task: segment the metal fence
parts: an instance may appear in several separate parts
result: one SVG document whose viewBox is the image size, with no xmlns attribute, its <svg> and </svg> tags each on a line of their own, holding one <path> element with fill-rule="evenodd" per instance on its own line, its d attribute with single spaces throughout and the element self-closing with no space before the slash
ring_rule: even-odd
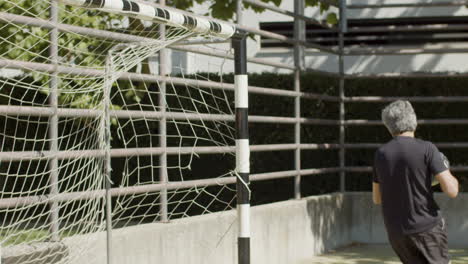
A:
<svg viewBox="0 0 468 264">
<path fill-rule="evenodd" d="M 346 96 L 346 80 L 358 78 L 427 77 L 446 77 L 452 75 L 430 74 L 388 74 L 366 75 L 346 74 L 344 63 L 347 55 L 400 55 L 431 53 L 435 54 L 467 52 L 467 48 L 453 49 L 388 49 L 346 48 L 344 44 L 344 34 L 348 32 L 359 32 L 360 29 L 347 28 L 347 9 L 409 7 L 459 6 L 466 5 L 467 1 L 456 1 L 441 3 L 357 5 L 347 5 L 345 0 L 338 2 L 321 0 L 339 9 L 340 23 L 338 27 L 331 26 L 304 15 L 305 0 L 294 0 L 294 11 L 288 11 L 257 0 L 238 0 L 237 20 L 237 28 L 256 35 L 294 45 L 294 65 L 286 64 L 253 57 L 247 59 L 248 63 L 254 63 L 292 71 L 294 75 L 294 91 L 289 91 L 265 87 L 249 86 L 249 93 L 290 98 L 294 98 L 294 116 L 288 117 L 266 116 L 249 116 L 249 123 L 269 123 L 294 125 L 294 142 L 286 144 L 250 145 L 251 152 L 273 151 L 294 151 L 295 170 L 270 172 L 250 175 L 250 181 L 259 181 L 286 178 L 294 178 L 294 198 L 301 198 L 301 178 L 305 176 L 334 173 L 340 173 L 340 190 L 345 192 L 345 172 L 371 172 L 371 167 L 350 167 L 345 164 L 347 149 L 370 149 L 379 147 L 380 143 L 350 143 L 345 140 L 346 128 L 352 126 L 377 126 L 383 124 L 376 120 L 346 120 L 346 103 L 365 102 L 388 102 L 399 99 L 408 99 L 414 102 L 468 102 L 468 97 L 428 97 L 422 96 L 412 97 Z M 234 152 L 236 147 L 215 147 L 175 148 L 167 147 L 164 130 L 167 118 L 191 118 L 190 114 L 173 113 L 164 111 L 156 112 L 138 112 L 111 110 L 108 115 L 119 118 L 138 117 L 156 118 L 160 119 L 161 132 L 160 147 L 140 149 L 112 149 L 109 154 L 111 158 L 118 157 L 154 155 L 160 155 L 160 183 L 142 186 L 110 189 L 109 196 L 115 196 L 158 191 L 166 192 L 175 189 L 236 183 L 236 177 L 229 177 L 218 179 L 191 180 L 182 182 L 169 182 L 165 174 L 167 163 L 167 156 L 182 153 L 214 154 Z M 60 30 L 65 30 L 95 37 L 102 37 L 122 41 L 144 41 L 149 39 L 112 32 L 57 23 L 56 2 L 52 1 L 52 9 L 50 21 L 0 12 L 0 20 L 12 23 L 32 25 L 48 29 L 52 32 L 51 37 L 52 43 L 57 43 L 57 35 Z M 243 2 L 294 18 L 294 38 L 290 38 L 274 33 L 249 27 L 243 23 Z M 56 138 L 57 119 L 61 117 L 96 117 L 102 113 L 95 110 L 57 108 L 56 90 L 52 89 L 50 107 L 19 107 L 0 105 L 0 115 L 23 115 L 49 117 L 51 121 L 50 138 Z M 87 193 L 70 193 L 58 194 L 58 190 L 51 189 L 50 192 L 55 194 L 52 202 L 46 197 L 9 198 L 0 200 L 0 208 L 8 208 L 30 203 L 56 203 L 75 199 L 104 198 L 106 194 L 105 190 Z M 339 82 L 338 96 L 310 93 L 301 91 L 301 75 L 303 71 L 319 73 L 337 78 Z M 162 68 L 160 75 L 124 73 L 121 78 L 129 80 L 143 80 L 149 82 L 169 82 L 177 84 L 195 83 L 199 86 L 234 91 L 234 84 L 221 84 L 214 82 L 168 77 Z M 338 150 L 339 167 L 326 168 L 301 168 L 301 150 L 324 150 L 326 149 Z M 335 120 L 310 118 L 301 116 L 301 99 L 318 100 L 339 104 L 339 118 Z M 313 144 L 301 142 L 301 127 L 306 125 L 317 125 L 332 126 L 339 129 L 338 143 Z M 304 60 L 305 48 L 317 50 L 338 56 L 339 72 L 326 72 L 306 67 Z M 306 23 L 321 25 L 329 31 L 338 33 L 339 47 L 333 48 L 308 43 L 305 35 Z M 62 73 L 80 75 L 85 70 L 47 64 L 7 60 L 1 59 L 0 67 L 35 70 L 58 74 Z M 47 157 L 53 156 L 51 166 L 57 166 L 57 160 L 89 157 L 102 157 L 107 154 L 103 151 L 59 151 L 53 143 Z M 0 152 L 0 161 L 12 161 L 27 158 L 33 160 L 43 159 L 43 154 L 32 152 Z M 421 125 L 468 125 L 468 119 L 429 119 L 417 121 Z M 180 43 L 170 49 L 225 58 L 225 54 L 219 54 Z M 192 116 L 206 120 L 221 120 L 234 122 L 234 117 L 227 115 L 206 115 Z M 462 142 L 435 144 L 443 148 L 466 148 L 468 143 Z M 103 76 L 104 72 L 88 70 L 84 73 L 88 76 Z M 50 55 L 53 61 L 57 61 L 57 47 L 52 46 Z M 162 50 L 160 59 L 163 66 L 169 58 Z M 162 215 L 167 215 L 167 201 L 162 200 Z M 430 27 L 421 26 L 402 29 L 408 31 L 415 31 Z M 468 166 L 460 166 L 452 168 L 456 171 L 468 171 Z M 158 103 L 164 109 L 164 99 Z M 167 222 L 167 216 L 160 219 Z M 52 88 L 57 80 L 52 80 Z M 159 4 L 164 5 L 165 1 L 161 0 Z M 53 181 L 57 176 L 51 175 Z"/>
</svg>

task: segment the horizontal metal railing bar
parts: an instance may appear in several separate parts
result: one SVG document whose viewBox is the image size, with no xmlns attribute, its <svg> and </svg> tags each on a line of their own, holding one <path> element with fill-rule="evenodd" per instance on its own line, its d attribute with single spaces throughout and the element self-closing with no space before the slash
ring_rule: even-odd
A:
<svg viewBox="0 0 468 264">
<path fill-rule="evenodd" d="M 458 73 L 459 72 L 437 73 L 421 73 L 415 72 L 417 73 L 384 73 L 378 74 L 356 73 L 344 75 L 346 79 L 369 79 L 392 78 L 444 78 L 448 77 L 455 78 L 464 78 L 468 77 L 468 73 L 464 72 Z"/>
<path fill-rule="evenodd" d="M 104 114 L 102 110 L 90 109 L 59 108 L 55 109 L 48 107 L 13 106 L 9 105 L 0 105 L 0 114 L 15 116 L 28 116 L 47 117 L 55 114 L 59 117 L 99 117 Z M 196 113 L 170 112 L 148 111 L 126 110 L 110 110 L 110 116 L 117 118 L 138 118 L 159 119 L 163 117 L 176 120 L 188 120 L 219 121 L 224 121 L 235 122 L 234 115 L 220 114 Z M 336 120 L 323 119 L 303 118 L 272 116 L 259 116 L 253 115 L 249 117 L 249 122 L 258 123 L 270 123 L 293 124 L 299 122 L 303 124 L 337 125 L 340 122 Z"/>
<path fill-rule="evenodd" d="M 346 48 L 344 51 L 344 55 L 348 56 L 365 55 L 407 55 L 428 54 L 436 54 L 459 53 L 468 53 L 468 47 L 466 48 Z"/>
<path fill-rule="evenodd" d="M 376 4 L 353 4 L 347 5 L 348 10 L 349 9 L 358 9 L 379 8 L 408 8 L 429 7 L 442 7 L 463 6 L 468 5 L 468 1 L 448 1 L 444 2 L 435 2 L 407 3 L 398 3 Z"/>
<path fill-rule="evenodd" d="M 359 27 L 354 27 L 350 26 L 347 31 L 347 33 L 378 33 L 382 32 L 386 33 L 391 32 L 426 32 L 424 31 L 433 32 L 441 32 L 466 30 L 468 29 L 468 25 L 462 24 L 433 24 L 429 25 L 403 25 L 381 26 Z M 331 34 L 336 32 L 326 29 L 312 29 L 307 31 L 307 33 L 316 34 L 327 33 Z"/>
<path fill-rule="evenodd" d="M 286 43 L 293 44 L 298 44 L 303 46 L 309 48 L 317 49 L 322 51 L 337 55 L 338 53 L 336 49 L 331 48 L 311 43 L 304 41 L 300 41 L 296 39 L 289 38 L 283 35 L 259 29 L 248 27 L 249 26 L 237 25 L 238 28 L 254 34 L 268 38 L 279 40 L 280 40 Z"/>
<path fill-rule="evenodd" d="M 15 106 L 6 105 L 0 105 L 0 114 L 16 116 L 40 116 L 47 117 L 56 114 L 60 117 L 98 117 L 103 114 L 103 110 L 89 109 L 59 108 L 54 113 L 54 109 L 47 107 Z M 159 119 L 163 117 L 170 118 L 176 120 L 195 120 L 218 121 L 234 121 L 234 115 L 192 113 L 170 112 L 163 113 L 156 111 L 114 110 L 110 110 L 110 116 L 117 118 L 140 118 Z M 249 121 L 255 123 L 270 123 L 293 124 L 297 122 L 304 124 L 333 125 L 340 125 L 339 120 L 303 118 L 271 116 L 254 116 L 249 116 Z M 429 120 L 419 120 L 417 124 L 426 125 L 448 125 L 457 124 L 464 125 L 468 124 L 468 119 L 431 119 Z M 343 125 L 379 125 L 383 123 L 378 120 L 346 120 Z"/>
<path fill-rule="evenodd" d="M 25 70 L 33 70 L 51 73 L 56 69 L 60 74 L 67 74 L 79 76 L 90 76 L 103 77 L 105 73 L 103 70 L 90 69 L 62 66 L 58 66 L 57 69 L 54 65 L 50 64 L 39 63 L 0 59 L 0 67 Z M 125 80 L 143 81 L 154 82 L 165 82 L 180 85 L 192 85 L 200 87 L 220 89 L 234 91 L 235 85 L 231 83 L 222 83 L 210 81 L 175 77 L 166 77 L 157 75 L 134 73 L 122 73 L 118 79 Z M 339 101 L 339 97 L 335 96 L 303 92 L 300 92 L 270 88 L 253 86 L 249 86 L 249 92 L 260 94 L 282 96 L 295 97 L 300 96 L 306 99 L 317 99 L 325 101 Z"/>
<path fill-rule="evenodd" d="M 67 117 L 71 118 L 76 117 L 76 118 L 80 117 L 97 118 L 103 115 L 103 111 L 95 109 L 58 108 L 54 113 L 54 108 L 46 107 L 16 106 L 8 105 L 0 105 L 0 114 L 15 116 L 26 116 L 47 117 L 56 114 L 60 117 Z M 117 118 L 137 118 L 160 119 L 164 117 L 176 120 L 195 120 L 218 121 L 234 121 L 234 116 L 230 115 L 199 113 L 167 112 L 163 113 L 158 111 L 119 110 L 110 110 L 110 116 Z M 261 116 L 257 116 L 255 120 L 259 120 L 258 122 L 265 121 Z M 270 120 L 271 117 L 267 116 L 265 120 Z"/>
<path fill-rule="evenodd" d="M 436 31 L 441 32 L 445 32 L 449 30 L 467 30 L 468 26 L 463 24 L 432 24 L 430 25 L 413 25 L 385 26 L 359 27 L 352 27 L 348 28 L 348 33 L 368 33 L 391 32 L 413 32 L 418 31 L 416 32 L 427 31 L 432 32 Z"/>
<path fill-rule="evenodd" d="M 230 177 L 226 177 L 207 179 L 185 181 L 150 184 L 140 186 L 136 186 L 113 188 L 109 191 L 112 197 L 119 196 L 132 195 L 142 193 L 155 192 L 163 190 L 171 191 L 172 190 L 211 186 L 233 184 L 236 182 L 236 177 L 232 176 Z M 53 196 L 46 195 L 6 198 L 0 199 L 0 209 L 32 205 L 52 203 L 53 202 L 65 202 L 77 200 L 100 199 L 105 197 L 105 190 L 92 190 L 94 191 L 61 193 Z M 294 171 L 285 171 L 264 173 L 254 174 L 250 175 L 251 181 L 256 181 L 283 178 L 296 176 L 298 172 L 295 169 Z M 303 176 L 337 172 L 341 168 L 319 168 L 315 169 L 304 169 L 299 172 Z"/>
<path fill-rule="evenodd" d="M 249 116 L 249 122 L 260 123 L 268 123 L 289 124 L 295 124 L 297 123 L 315 125 L 338 125 L 341 123 L 337 120 L 323 119 L 303 118 L 288 117 L 266 116 Z"/>
<path fill-rule="evenodd" d="M 429 120 L 418 120 L 418 125 L 468 125 L 468 119 L 431 119 Z M 364 126 L 379 125 L 383 125 L 382 121 L 378 120 L 345 120 L 343 125 L 352 126 L 360 125 Z"/>
<path fill-rule="evenodd" d="M 345 166 L 344 171 L 349 172 L 363 172 L 372 173 L 373 171 L 372 167 L 370 166 L 364 166 L 360 167 L 346 167 Z M 451 171 L 458 172 L 464 172 L 468 171 L 468 166 L 451 166 L 450 169 Z"/>
<path fill-rule="evenodd" d="M 168 147 L 164 148 L 156 147 L 124 148 L 114 148 L 110 150 L 110 157 L 115 158 L 139 156 L 145 156 L 158 155 L 165 153 L 169 155 L 206 154 L 235 153 L 235 146 L 197 146 L 195 147 Z M 54 153 L 50 151 L 4 151 L 0 152 L 0 160 L 3 162 L 11 162 L 25 160 L 45 160 L 55 158 L 59 160 L 86 158 L 95 158 L 104 157 L 106 153 L 104 150 L 95 149 L 95 150 L 66 150 Z M 253 145 L 249 146 L 251 152 L 279 151 L 300 149 L 304 150 L 319 149 L 331 149 L 338 148 L 339 144 L 264 144 L 262 145 Z"/>
<path fill-rule="evenodd" d="M 195 120 L 218 121 L 234 121 L 234 115 L 211 114 L 170 112 L 163 113 L 155 111 L 111 110 L 110 115 L 117 118 L 143 118 L 158 119 L 164 117 L 176 120 Z M 249 121 L 255 123 L 270 123 L 293 124 L 299 122 L 303 124 L 332 125 L 339 125 L 341 121 L 326 119 L 300 118 L 290 117 L 268 116 L 254 116 L 249 116 Z M 48 117 L 55 113 L 53 109 L 48 107 L 14 106 L 8 105 L 0 105 L 0 114 L 19 116 L 41 116 Z M 56 113 L 59 117 L 97 117 L 101 116 L 103 112 L 101 110 L 89 109 L 57 108 Z M 428 120 L 418 120 L 418 124 L 423 125 L 453 125 L 455 124 L 464 125 L 468 124 L 468 119 L 430 119 Z M 382 122 L 378 120 L 345 120 L 343 125 L 381 125 Z"/>
<path fill-rule="evenodd" d="M 328 95 L 324 94 L 320 94 L 305 92 L 299 92 L 288 90 L 283 90 L 272 88 L 259 87 L 253 86 L 249 86 L 249 93 L 255 93 L 257 94 L 272 95 L 290 97 L 300 97 L 303 99 L 316 99 L 324 101 L 338 102 L 341 99 L 337 96 Z M 234 85 L 232 84 L 228 84 L 228 85 L 233 88 L 231 89 L 234 90 Z"/>
<path fill-rule="evenodd" d="M 49 29 L 57 28 L 61 31 L 66 31 L 102 39 L 111 39 L 126 42 L 141 42 L 152 41 L 153 39 L 127 34 L 111 32 L 103 30 L 74 26 L 65 24 L 53 23 L 46 20 L 11 14 L 0 12 L 0 21 L 5 21 L 15 23 L 41 27 Z M 200 48 L 193 48 L 181 45 L 174 45 L 167 48 L 188 52 L 203 54 L 224 58 L 233 59 L 233 55 L 226 55 L 226 53 L 218 52 L 214 52 L 213 50 Z M 288 64 L 275 62 L 271 62 L 267 60 L 252 57 L 248 58 L 248 62 L 291 70 L 295 70 L 294 66 Z M 285 37 L 288 43 L 294 43 L 297 41 Z M 281 41 L 282 38 L 275 38 Z M 264 35 L 268 35 L 266 32 Z"/>
<path fill-rule="evenodd" d="M 168 155 L 207 154 L 235 153 L 235 146 L 198 146 L 196 147 L 168 147 L 163 149 L 158 147 L 136 148 L 115 148 L 110 150 L 110 156 L 113 158 L 159 155 L 165 153 Z M 0 160 L 3 162 L 9 162 L 29 160 L 43 160 L 55 158 L 60 160 L 86 158 L 94 158 L 105 157 L 105 150 L 72 150 L 70 151 L 59 151 L 55 153 L 48 151 L 12 151 L 0 152 Z M 299 149 L 304 150 L 334 150 L 340 148 L 340 144 L 332 143 L 310 144 L 305 143 L 303 144 L 276 144 L 250 145 L 250 152 L 283 151 Z M 369 148 L 371 149 L 380 147 L 382 143 L 346 143 L 343 147 L 347 149 L 364 149 Z M 468 148 L 468 142 L 445 142 L 437 143 L 433 143 L 440 148 Z"/>
<path fill-rule="evenodd" d="M 339 144 L 329 143 L 308 143 L 294 144 L 290 143 L 292 144 L 273 144 L 255 145 L 251 145 L 250 147 L 250 151 L 253 152 L 272 151 L 293 150 L 297 149 L 306 150 L 330 149 L 332 149 L 339 148 Z"/>
<path fill-rule="evenodd" d="M 163 190 L 172 190 L 192 188 L 197 188 L 220 185 L 234 184 L 237 177 L 231 176 L 211 179 L 206 179 L 176 182 L 171 182 L 162 184 L 158 183 L 139 186 L 112 188 L 110 191 L 111 196 L 115 197 L 118 196 L 133 195 L 141 193 L 155 192 Z M 53 196 L 43 195 L 6 198 L 0 199 L 0 207 L 1 209 L 18 207 L 32 205 L 45 204 L 55 202 L 66 202 L 78 200 L 101 199 L 105 197 L 105 190 L 92 190 L 94 191 L 61 193 Z M 346 167 L 342 168 L 336 167 L 326 168 L 304 169 L 299 172 L 303 176 L 333 173 L 342 171 L 351 172 L 372 172 L 372 167 L 368 166 L 360 167 Z M 253 174 L 249 177 L 252 182 L 257 181 L 269 180 L 293 177 L 298 174 L 296 169 L 291 171 L 284 171 Z M 452 166 L 451 171 L 468 171 L 468 166 Z"/>
<path fill-rule="evenodd" d="M 347 143 L 343 146 L 347 149 L 367 149 L 365 148 L 373 149 L 378 148 L 384 144 L 381 143 Z M 468 148 L 468 142 L 442 142 L 436 143 L 438 142 L 432 142 L 439 148 L 452 148 L 456 149 L 463 148 Z"/>
<path fill-rule="evenodd" d="M 172 112 L 145 111 L 125 110 L 110 110 L 110 116 L 117 118 L 138 118 L 159 119 L 164 117 L 176 120 L 187 120 L 220 121 L 224 121 L 235 122 L 234 115 L 211 114 Z M 273 116 L 259 116 L 253 115 L 249 117 L 249 122 L 258 123 L 269 123 L 292 124 L 299 122 L 303 124 L 332 125 L 338 125 L 340 121 L 325 119 L 301 118 Z M 34 107 L 20 106 L 0 105 L 0 114 L 19 116 L 39 116 L 44 117 L 51 116 L 55 113 L 53 109 L 48 107 Z M 92 109 L 57 108 L 56 113 L 59 117 L 100 117 L 104 111 Z"/>
<path fill-rule="evenodd" d="M 377 102 L 375 103 L 382 102 L 390 102 L 398 100 L 407 100 L 413 102 L 468 102 L 468 96 L 418 96 L 398 97 L 368 96 L 355 96 L 351 97 L 345 97 L 344 100 L 346 102 Z"/>
<path fill-rule="evenodd" d="M 251 181 L 257 181 L 270 180 L 284 178 L 293 177 L 297 175 L 298 175 L 298 171 L 296 170 L 293 170 L 289 171 L 272 172 L 256 174 L 251 175 Z M 342 170 L 338 167 L 335 167 L 331 168 L 325 168 L 307 169 L 303 169 L 299 171 L 299 174 L 302 176 L 317 175 L 321 174 L 336 173 L 341 171 Z"/>
<path fill-rule="evenodd" d="M 152 147 L 146 148 L 119 148 L 110 150 L 110 157 L 115 158 L 123 157 L 142 156 L 160 155 L 160 154 L 165 153 L 169 155 L 181 155 L 193 153 L 200 154 L 234 153 L 235 149 L 234 147 L 168 147 L 166 148 Z M 86 158 L 95 158 L 104 157 L 106 154 L 105 150 L 73 150 L 69 151 L 59 151 L 55 153 L 48 151 L 22 151 L 0 152 L 0 159 L 2 162 L 6 162 L 26 160 L 40 160 L 56 158 L 59 160 Z"/>
<path fill-rule="evenodd" d="M 214 40 L 209 39 L 207 40 L 190 40 L 177 42 L 177 46 L 188 45 L 203 45 L 216 44 L 220 44 L 229 43 L 230 41 L 229 39 L 225 40 L 226 39 L 212 39 Z"/>
<path fill-rule="evenodd" d="M 281 14 L 309 22 L 311 24 L 317 25 L 326 28 L 330 28 L 329 24 L 324 23 L 310 17 L 304 16 L 305 15 L 300 15 L 290 11 L 279 8 L 279 7 L 256 0 L 241 0 L 245 3 L 248 3 L 256 6 L 262 8 Z M 336 30 L 338 29 L 334 28 L 332 29 Z"/>
<path fill-rule="evenodd" d="M 432 35 L 428 35 L 423 37 L 417 34 L 410 36 L 405 36 L 403 40 L 417 40 L 421 41 L 423 40 L 432 41 L 436 41 L 443 38 L 443 41 L 454 40 L 456 41 L 461 38 L 468 35 L 465 33 L 461 33 L 459 34 L 441 34 L 438 36 Z M 383 40 L 392 41 L 399 41 L 403 39 L 400 35 L 394 34 L 396 35 L 378 36 L 347 36 L 343 37 L 343 41 L 379 41 Z M 339 41 L 339 37 L 317 37 L 312 40 L 317 43 L 323 44 L 332 42 L 335 43 Z M 262 42 L 266 44 L 273 43 L 278 43 L 274 40 L 269 40 L 267 41 Z"/>
</svg>

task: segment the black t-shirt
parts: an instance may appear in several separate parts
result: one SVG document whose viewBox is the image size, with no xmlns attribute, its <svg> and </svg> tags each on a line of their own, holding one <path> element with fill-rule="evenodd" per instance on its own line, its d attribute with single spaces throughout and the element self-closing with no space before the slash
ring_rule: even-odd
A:
<svg viewBox="0 0 468 264">
<path fill-rule="evenodd" d="M 379 148 L 375 154 L 374 165 L 374 172 L 373 181 L 379 184 L 382 197 L 382 207 L 385 224 L 388 232 L 392 234 L 409 234 L 421 232 L 428 230 L 435 226 L 440 218 L 439 212 L 439 208 L 434 199 L 431 184 L 434 176 L 448 169 L 443 160 L 439 151 L 435 145 L 430 142 L 410 137 L 398 136 L 386 144 Z"/>
</svg>

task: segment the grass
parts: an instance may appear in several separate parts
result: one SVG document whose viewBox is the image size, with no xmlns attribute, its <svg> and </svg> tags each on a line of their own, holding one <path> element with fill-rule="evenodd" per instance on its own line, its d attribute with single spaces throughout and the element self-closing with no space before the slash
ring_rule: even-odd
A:
<svg viewBox="0 0 468 264">
<path fill-rule="evenodd" d="M 44 242 L 49 240 L 50 236 L 50 232 L 47 230 L 28 229 L 16 230 L 14 234 L 12 234 L 3 229 L 0 229 L 0 241 L 2 242 L 2 246 L 8 246 L 21 244 L 25 243 L 36 242 Z M 60 232 L 60 237 L 63 238 L 71 236 L 79 233 L 73 230 L 66 230 Z"/>
</svg>

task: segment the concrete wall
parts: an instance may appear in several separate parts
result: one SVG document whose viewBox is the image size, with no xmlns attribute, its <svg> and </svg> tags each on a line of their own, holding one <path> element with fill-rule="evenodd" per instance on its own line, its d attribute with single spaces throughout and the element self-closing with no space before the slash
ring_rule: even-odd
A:
<svg viewBox="0 0 468 264">
<path fill-rule="evenodd" d="M 312 256 L 333 248 L 349 244 L 351 240 L 350 232 L 351 214 L 350 200 L 339 194 L 332 194 L 259 206 L 252 208 L 252 237 L 251 241 L 252 263 L 259 264 L 296 264 L 307 263 Z M 177 220 L 167 224 L 148 224 L 114 230 L 112 242 L 113 246 L 114 264 L 170 264 L 204 264 L 214 263 L 232 264 L 237 263 L 237 224 L 235 211 L 231 211 Z M 76 237 L 63 241 L 69 248 L 70 259 L 75 259 L 75 263 L 105 263 L 106 254 L 105 235 L 101 233 L 92 237 L 88 236 Z"/>
<path fill-rule="evenodd" d="M 384 225 L 380 206 L 372 205 L 372 197 L 370 193 L 349 193 L 348 195 L 351 202 L 352 220 L 351 236 L 353 241 L 365 243 L 388 243 L 388 241 Z M 450 246 L 468 246 L 468 212 L 467 208 L 468 202 L 468 194 L 462 193 L 455 199 L 451 199 L 441 193 L 436 193 L 436 199 L 441 209 L 447 225 L 449 242 Z"/>
</svg>

